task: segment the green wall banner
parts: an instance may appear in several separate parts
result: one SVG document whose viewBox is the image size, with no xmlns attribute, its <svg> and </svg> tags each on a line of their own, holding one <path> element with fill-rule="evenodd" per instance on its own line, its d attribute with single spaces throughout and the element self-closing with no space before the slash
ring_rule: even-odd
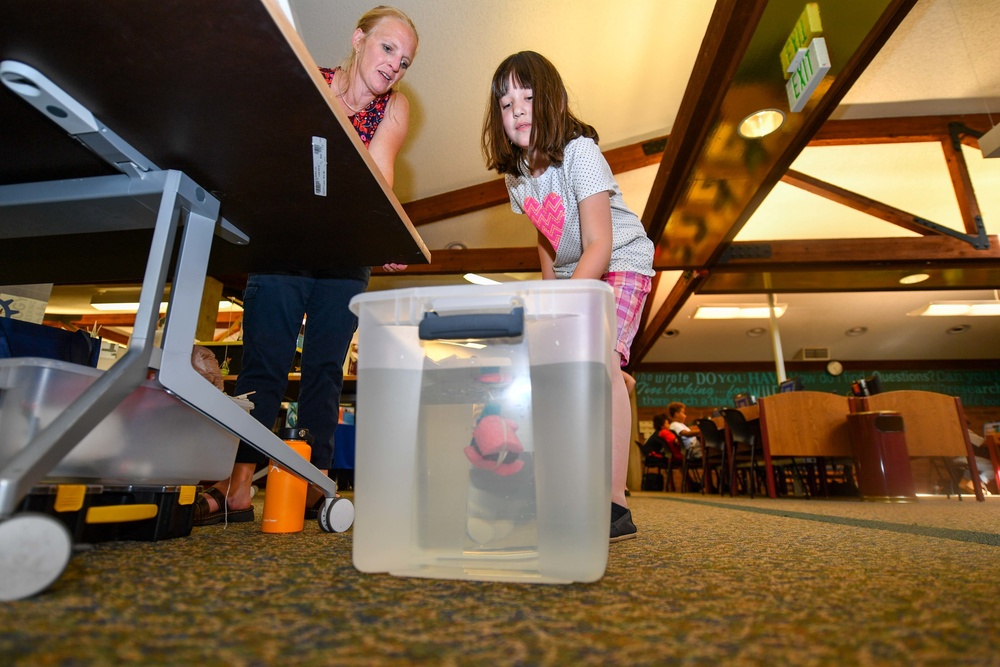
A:
<svg viewBox="0 0 1000 667">
<path fill-rule="evenodd" d="M 775 372 L 678 371 L 674 372 L 639 372 L 635 374 L 637 407 L 665 406 L 672 401 L 681 401 L 687 405 L 701 407 L 719 407 L 733 405 L 733 396 L 744 391 L 759 398 L 777 393 L 778 384 Z M 994 370 L 907 370 L 877 371 L 884 391 L 908 389 L 929 391 L 960 397 L 964 406 L 1000 406 L 1000 371 Z M 873 375 L 876 371 L 851 370 L 836 377 L 822 371 L 804 371 L 789 375 L 799 378 L 805 390 L 827 392 L 850 396 L 852 382 Z"/>
</svg>

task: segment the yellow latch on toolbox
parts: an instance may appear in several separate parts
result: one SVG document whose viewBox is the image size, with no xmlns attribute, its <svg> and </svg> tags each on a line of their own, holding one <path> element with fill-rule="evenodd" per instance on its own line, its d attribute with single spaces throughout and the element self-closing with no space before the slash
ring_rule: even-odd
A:
<svg viewBox="0 0 1000 667">
<path fill-rule="evenodd" d="M 83 506 L 87 487 L 84 485 L 67 485 L 61 484 L 57 486 L 54 508 L 55 512 L 68 512 L 79 511 Z"/>
<path fill-rule="evenodd" d="M 195 501 L 197 487 L 192 485 L 179 486 L 178 504 L 183 506 L 193 504 Z"/>
<path fill-rule="evenodd" d="M 88 509 L 85 520 L 87 524 L 110 523 L 118 523 L 145 520 L 157 516 L 159 506 L 152 504 L 134 504 L 132 505 L 116 505 L 92 507 Z"/>
</svg>

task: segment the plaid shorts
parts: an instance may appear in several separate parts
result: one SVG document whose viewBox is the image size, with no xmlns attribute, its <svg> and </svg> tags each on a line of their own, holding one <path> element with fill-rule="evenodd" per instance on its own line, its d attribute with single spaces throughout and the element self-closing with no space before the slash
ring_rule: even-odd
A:
<svg viewBox="0 0 1000 667">
<path fill-rule="evenodd" d="M 628 364 L 631 345 L 637 332 L 645 299 L 651 288 L 651 278 L 640 273 L 626 272 L 608 272 L 602 276 L 602 280 L 610 285 L 614 290 L 616 306 L 617 336 L 615 350 L 620 353 L 622 368 Z"/>
</svg>

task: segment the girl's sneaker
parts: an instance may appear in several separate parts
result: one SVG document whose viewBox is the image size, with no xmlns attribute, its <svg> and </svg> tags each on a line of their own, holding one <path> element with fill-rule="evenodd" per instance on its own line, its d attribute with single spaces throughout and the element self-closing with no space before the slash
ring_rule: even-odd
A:
<svg viewBox="0 0 1000 667">
<path fill-rule="evenodd" d="M 611 509 L 610 542 L 615 542 L 635 538 L 637 534 L 637 529 L 633 522 L 630 510 L 612 502 Z"/>
</svg>

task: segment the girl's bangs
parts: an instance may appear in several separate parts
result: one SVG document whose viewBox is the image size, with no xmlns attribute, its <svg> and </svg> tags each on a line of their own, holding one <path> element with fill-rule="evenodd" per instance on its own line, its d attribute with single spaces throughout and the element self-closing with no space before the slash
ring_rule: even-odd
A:
<svg viewBox="0 0 1000 667">
<path fill-rule="evenodd" d="M 511 82 L 516 87 L 524 89 L 533 89 L 531 78 L 524 63 L 519 63 L 517 57 L 511 57 L 508 63 L 499 70 L 497 72 L 493 82 L 493 92 L 496 99 L 499 99 L 508 94 Z"/>
</svg>

